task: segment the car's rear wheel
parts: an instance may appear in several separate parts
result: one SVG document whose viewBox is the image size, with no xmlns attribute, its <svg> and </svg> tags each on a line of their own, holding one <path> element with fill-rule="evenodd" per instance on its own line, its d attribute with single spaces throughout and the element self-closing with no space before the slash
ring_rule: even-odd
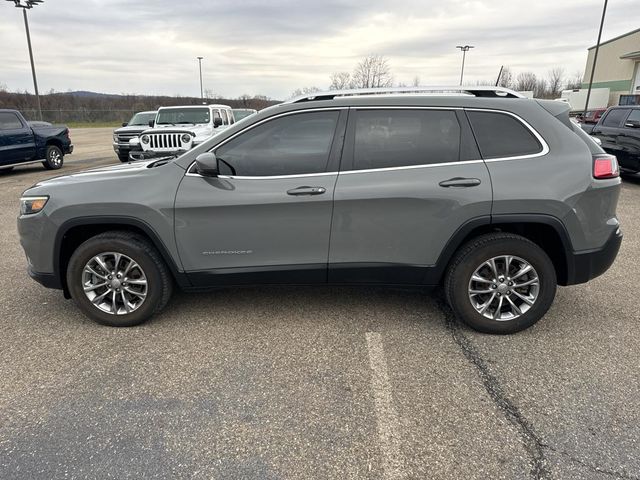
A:
<svg viewBox="0 0 640 480">
<path fill-rule="evenodd" d="M 46 153 L 46 159 L 42 163 L 45 168 L 51 170 L 60 169 L 63 164 L 63 154 L 62 150 L 58 147 L 54 145 L 48 145 Z"/>
<path fill-rule="evenodd" d="M 91 238 L 78 247 L 71 257 L 67 271 L 67 283 L 71 296 L 82 311 L 93 320 L 104 325 L 123 327 L 139 325 L 160 311 L 169 300 L 172 290 L 172 281 L 170 273 L 158 252 L 142 236 L 128 232 L 107 232 Z"/>
<path fill-rule="evenodd" d="M 505 334 L 518 332 L 531 326 L 543 317 L 550 307 L 554 299 L 557 285 L 556 273 L 553 265 L 547 254 L 536 244 L 521 236 L 507 233 L 495 233 L 477 237 L 460 248 L 451 263 L 445 281 L 445 294 L 455 316 L 474 329 L 487 333 Z"/>
</svg>

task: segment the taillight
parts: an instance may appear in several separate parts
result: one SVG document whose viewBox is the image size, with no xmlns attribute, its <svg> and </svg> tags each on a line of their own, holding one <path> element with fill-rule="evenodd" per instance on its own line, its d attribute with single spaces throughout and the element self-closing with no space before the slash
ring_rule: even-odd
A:
<svg viewBox="0 0 640 480">
<path fill-rule="evenodd" d="M 593 177 L 597 179 L 606 179 L 619 177 L 619 168 L 617 160 L 614 155 L 603 154 L 593 155 Z"/>
</svg>

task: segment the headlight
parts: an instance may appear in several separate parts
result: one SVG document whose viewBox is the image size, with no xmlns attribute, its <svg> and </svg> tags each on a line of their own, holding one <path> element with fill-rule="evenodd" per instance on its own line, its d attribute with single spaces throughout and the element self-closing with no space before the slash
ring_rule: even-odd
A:
<svg viewBox="0 0 640 480">
<path fill-rule="evenodd" d="M 21 215 L 28 215 L 35 214 L 39 212 L 43 209 L 47 202 L 49 198 L 48 196 L 35 196 L 31 197 L 24 197 L 20 198 L 20 211 Z"/>
<path fill-rule="evenodd" d="M 182 144 L 183 143 L 189 143 L 191 140 L 191 135 L 189 134 L 183 134 L 181 137 Z"/>
<path fill-rule="evenodd" d="M 115 134 L 113 134 L 113 141 L 117 143 L 118 141 L 118 136 Z"/>
<path fill-rule="evenodd" d="M 142 143 L 147 144 L 149 143 L 149 136 L 147 135 L 143 135 L 140 139 Z"/>
</svg>

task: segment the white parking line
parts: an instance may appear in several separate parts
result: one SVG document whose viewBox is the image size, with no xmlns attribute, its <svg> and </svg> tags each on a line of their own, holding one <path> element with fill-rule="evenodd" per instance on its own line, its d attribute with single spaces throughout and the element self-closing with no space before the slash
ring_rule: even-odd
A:
<svg viewBox="0 0 640 480">
<path fill-rule="evenodd" d="M 377 419 L 377 427 L 380 445 L 385 480 L 403 479 L 405 476 L 403 470 L 403 462 L 400 450 L 400 439 L 397 432 L 398 428 L 398 421 L 396 412 L 393 406 L 393 401 L 382 340 L 380 334 L 376 332 L 367 332 L 366 336 L 370 365 L 372 372 L 371 380 Z"/>
</svg>

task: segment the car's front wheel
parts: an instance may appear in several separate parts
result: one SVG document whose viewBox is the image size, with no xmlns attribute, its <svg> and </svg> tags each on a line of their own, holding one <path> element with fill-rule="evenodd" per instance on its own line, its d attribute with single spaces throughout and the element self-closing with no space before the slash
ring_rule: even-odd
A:
<svg viewBox="0 0 640 480">
<path fill-rule="evenodd" d="M 474 329 L 487 333 L 505 334 L 518 332 L 531 326 L 544 316 L 553 302 L 557 285 L 556 273 L 553 264 L 546 253 L 536 244 L 521 236 L 508 233 L 496 233 L 479 236 L 460 248 L 451 263 L 445 281 L 445 294 L 455 316 Z"/>
<path fill-rule="evenodd" d="M 125 163 L 129 162 L 129 155 L 128 151 L 125 155 L 124 153 L 119 153 L 118 156 L 119 160 L 123 163 Z"/>
<path fill-rule="evenodd" d="M 48 145 L 46 153 L 46 159 L 42 163 L 45 168 L 51 170 L 60 169 L 63 164 L 63 154 L 62 150 L 58 147 L 54 145 Z"/>
<path fill-rule="evenodd" d="M 146 239 L 134 233 L 126 232 L 107 232 L 91 238 L 79 246 L 70 258 L 67 271 L 67 283 L 70 294 L 80 309 L 93 320 L 104 325 L 123 327 L 139 325 L 161 310 L 169 300 L 172 290 L 172 281 L 170 273 L 158 252 Z"/>
</svg>

